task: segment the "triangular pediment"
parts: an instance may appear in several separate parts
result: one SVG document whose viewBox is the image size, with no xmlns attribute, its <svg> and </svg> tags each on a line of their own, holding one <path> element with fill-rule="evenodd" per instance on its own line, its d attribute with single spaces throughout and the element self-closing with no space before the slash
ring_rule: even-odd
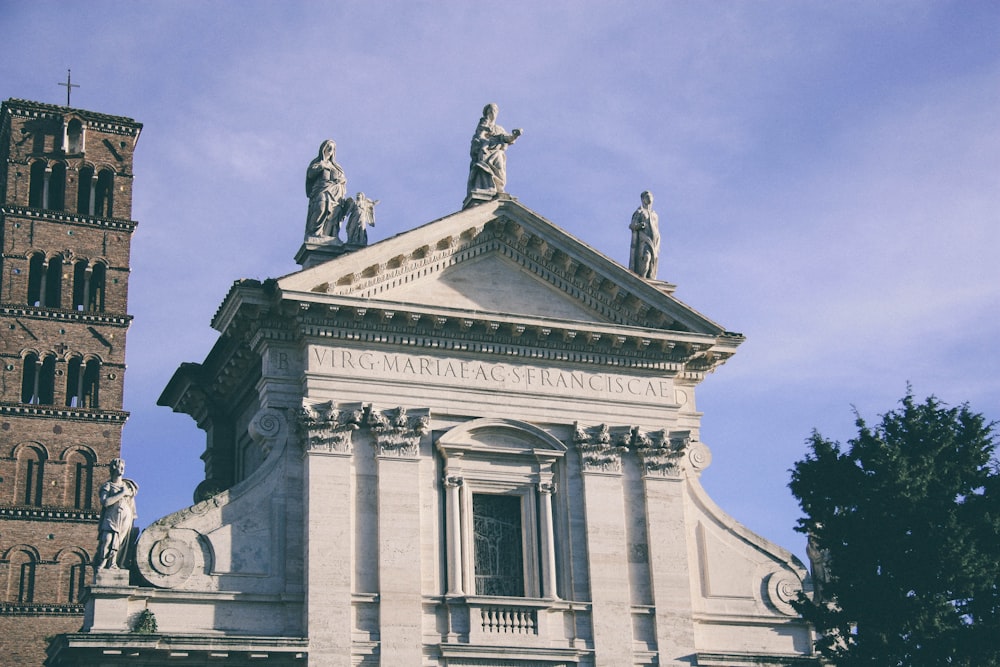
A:
<svg viewBox="0 0 1000 667">
<path fill-rule="evenodd" d="M 324 294 L 459 311 L 638 327 L 717 335 L 725 330 L 673 297 L 669 284 L 645 280 L 564 231 L 514 200 L 499 200 L 465 210 L 281 278 L 277 283 L 284 292 Z"/>
</svg>

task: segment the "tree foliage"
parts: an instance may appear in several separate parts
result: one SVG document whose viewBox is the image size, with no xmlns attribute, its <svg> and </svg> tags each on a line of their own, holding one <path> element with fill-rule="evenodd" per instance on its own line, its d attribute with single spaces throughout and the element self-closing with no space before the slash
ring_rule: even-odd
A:
<svg viewBox="0 0 1000 667">
<path fill-rule="evenodd" d="M 932 397 L 919 404 L 909 392 L 899 408 L 884 415 L 874 428 L 857 415 L 858 435 L 844 447 L 814 432 L 808 442 L 811 451 L 793 467 L 790 487 L 805 514 L 795 529 L 810 536 L 810 555 L 819 554 L 827 576 L 813 568 L 822 594 L 811 600 L 803 596 L 796 607 L 817 628 L 819 652 L 840 667 L 868 666 L 943 667 L 1000 667 L 1000 479 L 992 424 L 966 406 L 948 407 Z"/>
</svg>

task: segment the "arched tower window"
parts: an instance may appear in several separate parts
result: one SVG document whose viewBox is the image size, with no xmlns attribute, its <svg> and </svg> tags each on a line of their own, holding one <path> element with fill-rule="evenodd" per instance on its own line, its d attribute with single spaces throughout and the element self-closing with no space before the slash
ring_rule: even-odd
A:
<svg viewBox="0 0 1000 667">
<path fill-rule="evenodd" d="M 89 278 L 88 271 L 88 261 L 81 259 L 74 262 L 73 279 L 72 306 L 73 310 L 81 311 L 86 310 L 87 283 Z"/>
<path fill-rule="evenodd" d="M 71 154 L 78 154 L 84 152 L 84 128 L 82 122 L 78 119 L 72 119 L 67 126 L 67 152 Z"/>
<path fill-rule="evenodd" d="M 99 408 L 99 383 L 101 368 L 101 361 L 95 358 L 88 359 L 83 369 L 83 373 L 81 397 L 80 403 L 81 407 L 95 409 Z"/>
<path fill-rule="evenodd" d="M 75 450 L 67 458 L 67 466 L 69 477 L 67 490 L 72 496 L 68 500 L 73 501 L 73 507 L 78 510 L 91 510 L 93 503 L 93 472 L 94 466 L 93 457 L 85 451 Z"/>
<path fill-rule="evenodd" d="M 21 403 L 28 403 L 48 405 L 54 404 L 55 356 L 50 354 L 40 358 L 36 353 L 30 352 L 24 356 L 22 372 L 22 382 Z"/>
<path fill-rule="evenodd" d="M 45 276 L 44 292 L 44 299 L 41 305 L 48 308 L 61 308 L 63 259 L 61 255 L 57 255 L 49 259 Z"/>
<path fill-rule="evenodd" d="M 41 297 L 45 280 L 46 263 L 44 254 L 40 253 L 34 253 L 29 259 L 28 289 L 27 300 L 27 304 L 33 306 L 37 306 L 41 304 Z"/>
<path fill-rule="evenodd" d="M 107 271 L 107 266 L 102 262 L 95 262 L 92 268 L 87 291 L 87 305 L 85 310 L 97 312 L 104 312 L 105 308 L 106 277 Z"/>
<path fill-rule="evenodd" d="M 20 449 L 17 458 L 17 473 L 15 483 L 17 490 L 17 502 L 28 506 L 41 507 L 43 500 L 43 490 L 45 454 L 41 449 L 34 446 L 27 446 Z"/>
<path fill-rule="evenodd" d="M 94 215 L 105 217 L 113 217 L 113 197 L 114 175 L 110 169 L 103 169 L 99 172 L 96 186 Z"/>
<path fill-rule="evenodd" d="M 49 180 L 48 194 L 46 208 L 56 211 L 65 211 L 66 174 L 66 165 L 58 161 L 52 168 Z"/>
<path fill-rule="evenodd" d="M 36 208 L 45 208 L 45 199 L 47 174 L 46 169 L 47 165 L 44 161 L 39 160 L 32 163 L 30 171 L 29 198 L 29 207 Z"/>
<path fill-rule="evenodd" d="M 94 191 L 96 187 L 96 176 L 94 168 L 90 165 L 86 165 L 79 170 L 79 177 L 77 203 L 77 212 L 84 215 L 93 215 L 92 205 L 94 198 Z"/>
<path fill-rule="evenodd" d="M 60 572 L 63 582 L 61 594 L 62 600 L 68 603 L 73 604 L 81 602 L 81 598 L 86 581 L 86 573 L 87 565 L 85 556 L 74 551 L 59 557 Z"/>
<path fill-rule="evenodd" d="M 20 549 L 11 553 L 9 560 L 10 584 L 8 600 L 18 604 L 30 604 L 34 602 L 34 596 L 36 561 L 35 555 L 26 549 Z"/>
<path fill-rule="evenodd" d="M 66 397 L 65 403 L 67 407 L 79 407 L 82 392 L 83 372 L 83 362 L 81 356 L 74 356 L 69 359 L 67 366 Z"/>
</svg>

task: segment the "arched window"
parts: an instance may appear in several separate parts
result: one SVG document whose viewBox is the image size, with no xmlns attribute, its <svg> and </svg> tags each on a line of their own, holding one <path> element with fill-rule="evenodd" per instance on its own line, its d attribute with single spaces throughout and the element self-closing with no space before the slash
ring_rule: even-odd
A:
<svg viewBox="0 0 1000 667">
<path fill-rule="evenodd" d="M 83 556 L 79 554 L 75 554 L 69 561 L 69 567 L 65 570 L 67 583 L 64 588 L 66 602 L 73 604 L 81 602 L 83 590 L 86 584 L 86 575 L 87 565 Z"/>
<path fill-rule="evenodd" d="M 92 268 L 87 293 L 87 304 L 85 310 L 96 312 L 104 312 L 105 308 L 105 298 L 107 266 L 102 262 L 95 262 Z"/>
<path fill-rule="evenodd" d="M 102 169 L 99 173 L 96 187 L 94 215 L 105 217 L 113 217 L 113 197 L 114 175 L 110 169 Z"/>
<path fill-rule="evenodd" d="M 82 510 L 91 510 L 93 505 L 93 473 L 94 465 L 93 458 L 87 451 L 75 450 L 69 454 L 66 460 L 69 477 L 67 490 L 72 496 L 66 500 L 72 501 L 75 509 Z"/>
<path fill-rule="evenodd" d="M 36 306 L 41 305 L 41 297 L 45 280 L 46 263 L 44 255 L 41 252 L 30 255 L 29 263 L 27 305 Z"/>
<path fill-rule="evenodd" d="M 47 203 L 45 208 L 55 211 L 65 211 L 66 174 L 66 165 L 60 162 L 53 165 L 49 181 Z"/>
<path fill-rule="evenodd" d="M 67 126 L 67 152 L 71 154 L 78 154 L 84 152 L 84 130 L 82 122 L 78 119 L 72 119 Z"/>
<path fill-rule="evenodd" d="M 32 446 L 26 446 L 21 448 L 17 455 L 17 473 L 15 483 L 17 491 L 16 502 L 29 506 L 40 507 L 43 501 L 43 487 L 45 463 L 45 453 L 40 447 Z"/>
<path fill-rule="evenodd" d="M 82 374 L 83 362 L 81 356 L 72 356 L 69 360 L 67 366 L 66 394 L 65 405 L 68 407 L 79 407 L 82 390 L 83 372 Z"/>
<path fill-rule="evenodd" d="M 29 196 L 28 206 L 34 208 L 45 208 L 46 178 L 46 162 L 39 160 L 32 163 L 30 171 Z"/>
<path fill-rule="evenodd" d="M 47 270 L 45 276 L 44 295 L 44 299 L 41 305 L 48 308 L 61 308 L 63 259 L 61 255 L 57 255 L 48 259 Z"/>
<path fill-rule="evenodd" d="M 20 549 L 11 553 L 9 560 L 10 584 L 10 601 L 19 604 L 30 604 L 34 602 L 34 597 L 36 562 L 35 554 L 26 549 Z"/>
<path fill-rule="evenodd" d="M 99 383 L 101 367 L 101 361 L 95 358 L 87 359 L 83 372 L 80 407 L 95 409 L 99 408 Z"/>
<path fill-rule="evenodd" d="M 29 352 L 24 356 L 22 370 L 22 381 L 21 402 L 46 405 L 51 405 L 54 401 L 55 356 L 50 354 L 40 358 L 35 352 Z"/>
<path fill-rule="evenodd" d="M 88 288 L 87 282 L 89 277 L 88 274 L 88 261 L 81 259 L 74 262 L 73 277 L 72 306 L 73 310 L 81 311 L 86 310 L 86 299 Z"/>
<path fill-rule="evenodd" d="M 80 168 L 79 175 L 77 206 L 77 212 L 84 215 L 93 215 L 92 207 L 94 191 L 96 184 L 96 176 L 94 168 L 89 165 Z"/>
</svg>

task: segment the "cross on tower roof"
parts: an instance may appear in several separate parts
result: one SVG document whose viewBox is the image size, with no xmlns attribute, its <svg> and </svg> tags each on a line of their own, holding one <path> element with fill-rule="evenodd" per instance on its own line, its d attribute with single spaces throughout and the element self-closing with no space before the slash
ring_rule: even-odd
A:
<svg viewBox="0 0 1000 667">
<path fill-rule="evenodd" d="M 81 86 L 78 84 L 72 84 L 71 79 L 71 71 L 69 68 L 67 71 L 67 81 L 64 83 L 58 83 L 58 85 L 65 86 L 67 89 L 67 99 L 66 106 L 69 107 L 70 105 L 70 96 L 72 88 Z"/>
</svg>

